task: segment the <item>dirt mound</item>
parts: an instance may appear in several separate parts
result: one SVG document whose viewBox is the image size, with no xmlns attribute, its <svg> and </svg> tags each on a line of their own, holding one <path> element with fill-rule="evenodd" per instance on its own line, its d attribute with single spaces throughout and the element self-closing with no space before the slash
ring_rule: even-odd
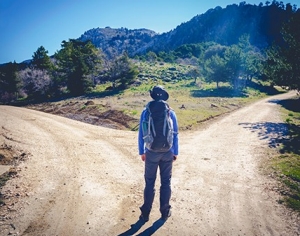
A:
<svg viewBox="0 0 300 236">
<path fill-rule="evenodd" d="M 26 159 L 27 155 L 25 152 L 18 151 L 14 148 L 11 146 L 4 144 L 3 143 L 0 147 L 0 165 L 17 165 L 20 161 L 24 161 Z"/>
<path fill-rule="evenodd" d="M 4 143 L 0 147 L 0 202 L 2 217 L 1 219 L 7 215 L 10 210 L 10 204 L 14 204 L 18 202 L 18 198 L 22 195 L 17 190 L 4 192 L 2 190 L 3 186 L 5 186 L 6 182 L 12 178 L 14 178 L 18 176 L 19 168 L 17 167 L 21 162 L 26 160 L 28 156 L 28 154 L 22 151 L 17 150 L 15 147 L 8 145 Z M 0 134 L 1 135 L 6 139 L 12 140 L 7 137 L 1 133 Z"/>
<path fill-rule="evenodd" d="M 138 124 L 138 120 L 124 113 L 123 111 L 115 110 L 108 106 L 102 104 L 98 104 L 91 100 L 85 101 L 79 100 L 77 101 L 68 101 L 60 103 L 45 103 L 34 105 L 27 106 L 27 108 L 45 112 L 62 116 L 72 119 L 91 124 L 104 127 L 123 130 L 135 130 Z"/>
</svg>

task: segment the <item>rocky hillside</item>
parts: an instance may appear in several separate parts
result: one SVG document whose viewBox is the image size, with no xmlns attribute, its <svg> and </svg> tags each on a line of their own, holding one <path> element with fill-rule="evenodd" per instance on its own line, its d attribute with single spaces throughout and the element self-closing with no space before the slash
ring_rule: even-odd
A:
<svg viewBox="0 0 300 236">
<path fill-rule="evenodd" d="M 218 7 L 209 10 L 205 13 L 194 17 L 189 21 L 180 25 L 173 30 L 162 34 L 158 34 L 153 31 L 145 29 L 130 30 L 125 28 L 117 29 L 113 29 L 109 27 L 93 29 L 87 31 L 78 39 L 83 40 L 91 40 L 97 48 L 101 48 L 108 58 L 112 58 L 119 55 L 125 51 L 131 56 L 145 53 L 150 50 L 156 52 L 173 50 L 184 44 L 199 43 L 211 41 L 224 45 L 229 45 L 237 43 L 240 37 L 245 34 L 250 35 L 250 42 L 255 46 L 262 49 L 268 46 L 274 41 L 281 42 L 281 30 L 282 26 L 292 15 L 298 8 L 289 4 L 284 5 L 282 2 L 272 1 L 272 4 L 265 5 L 252 5 L 242 1 L 239 5 L 235 4 L 229 5 L 225 8 Z"/>
<path fill-rule="evenodd" d="M 109 27 L 104 28 L 99 28 L 88 30 L 78 39 L 84 41 L 91 40 L 93 44 L 97 47 L 102 49 L 107 58 L 110 59 L 121 54 L 125 51 L 130 55 L 132 55 L 141 48 L 145 47 L 157 34 L 153 31 L 145 29 L 138 29 L 130 30 L 126 28 L 117 29 L 113 29 Z"/>
</svg>

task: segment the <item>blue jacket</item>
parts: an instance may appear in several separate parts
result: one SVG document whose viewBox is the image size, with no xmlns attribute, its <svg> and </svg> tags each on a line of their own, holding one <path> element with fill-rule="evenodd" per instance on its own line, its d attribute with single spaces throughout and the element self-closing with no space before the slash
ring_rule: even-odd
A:
<svg viewBox="0 0 300 236">
<path fill-rule="evenodd" d="M 173 145 L 171 149 L 172 153 L 177 156 L 178 154 L 178 127 L 177 118 L 175 112 L 172 110 L 170 110 L 170 118 L 172 119 L 173 123 L 173 130 L 174 134 L 173 141 Z M 146 114 L 147 110 L 145 108 L 141 114 L 139 127 L 138 139 L 138 143 L 139 155 L 141 155 L 145 153 L 147 149 L 148 148 L 145 148 L 144 140 L 143 138 L 142 123 L 146 118 Z"/>
</svg>

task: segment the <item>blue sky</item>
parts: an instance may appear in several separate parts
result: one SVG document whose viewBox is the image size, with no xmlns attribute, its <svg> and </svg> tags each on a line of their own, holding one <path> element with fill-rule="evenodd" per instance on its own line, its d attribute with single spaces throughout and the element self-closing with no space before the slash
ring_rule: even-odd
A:
<svg viewBox="0 0 300 236">
<path fill-rule="evenodd" d="M 48 56 L 52 55 L 57 51 L 61 49 L 61 42 L 64 40 L 74 39 L 79 37 L 86 31 L 93 28 L 103 28 L 108 26 L 112 28 L 119 28 L 124 27 L 130 29 L 135 29 L 144 28 L 153 30 L 158 33 L 162 33 L 167 32 L 175 28 L 182 23 L 186 22 L 195 16 L 204 13 L 208 10 L 217 6 L 225 7 L 231 4 L 238 4 L 243 1 L 231 0 L 210 0 L 206 1 L 196 0 L 0 0 L 0 64 L 3 63 L 16 61 L 18 63 L 31 58 L 38 47 L 43 46 L 49 51 Z M 261 2 L 265 3 L 265 1 L 255 0 L 248 0 L 246 3 L 258 5 Z M 285 5 L 287 3 L 295 4 L 299 7 L 299 0 L 283 1 Z"/>
</svg>

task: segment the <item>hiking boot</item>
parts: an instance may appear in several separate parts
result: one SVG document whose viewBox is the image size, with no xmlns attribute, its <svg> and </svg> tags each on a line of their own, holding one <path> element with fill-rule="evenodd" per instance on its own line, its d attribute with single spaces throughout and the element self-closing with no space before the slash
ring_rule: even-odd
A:
<svg viewBox="0 0 300 236">
<path fill-rule="evenodd" d="M 171 210 L 168 211 L 168 212 L 161 215 L 161 219 L 165 221 L 171 216 Z"/>
<path fill-rule="evenodd" d="M 146 210 L 146 211 L 141 209 L 143 208 L 141 207 L 140 206 L 141 214 L 139 218 L 139 219 L 144 221 L 145 222 L 149 221 L 149 219 L 150 211 Z"/>
<path fill-rule="evenodd" d="M 139 219 L 145 221 L 143 222 L 148 222 L 149 220 L 149 214 L 144 214 L 142 213 L 139 218 Z"/>
</svg>

